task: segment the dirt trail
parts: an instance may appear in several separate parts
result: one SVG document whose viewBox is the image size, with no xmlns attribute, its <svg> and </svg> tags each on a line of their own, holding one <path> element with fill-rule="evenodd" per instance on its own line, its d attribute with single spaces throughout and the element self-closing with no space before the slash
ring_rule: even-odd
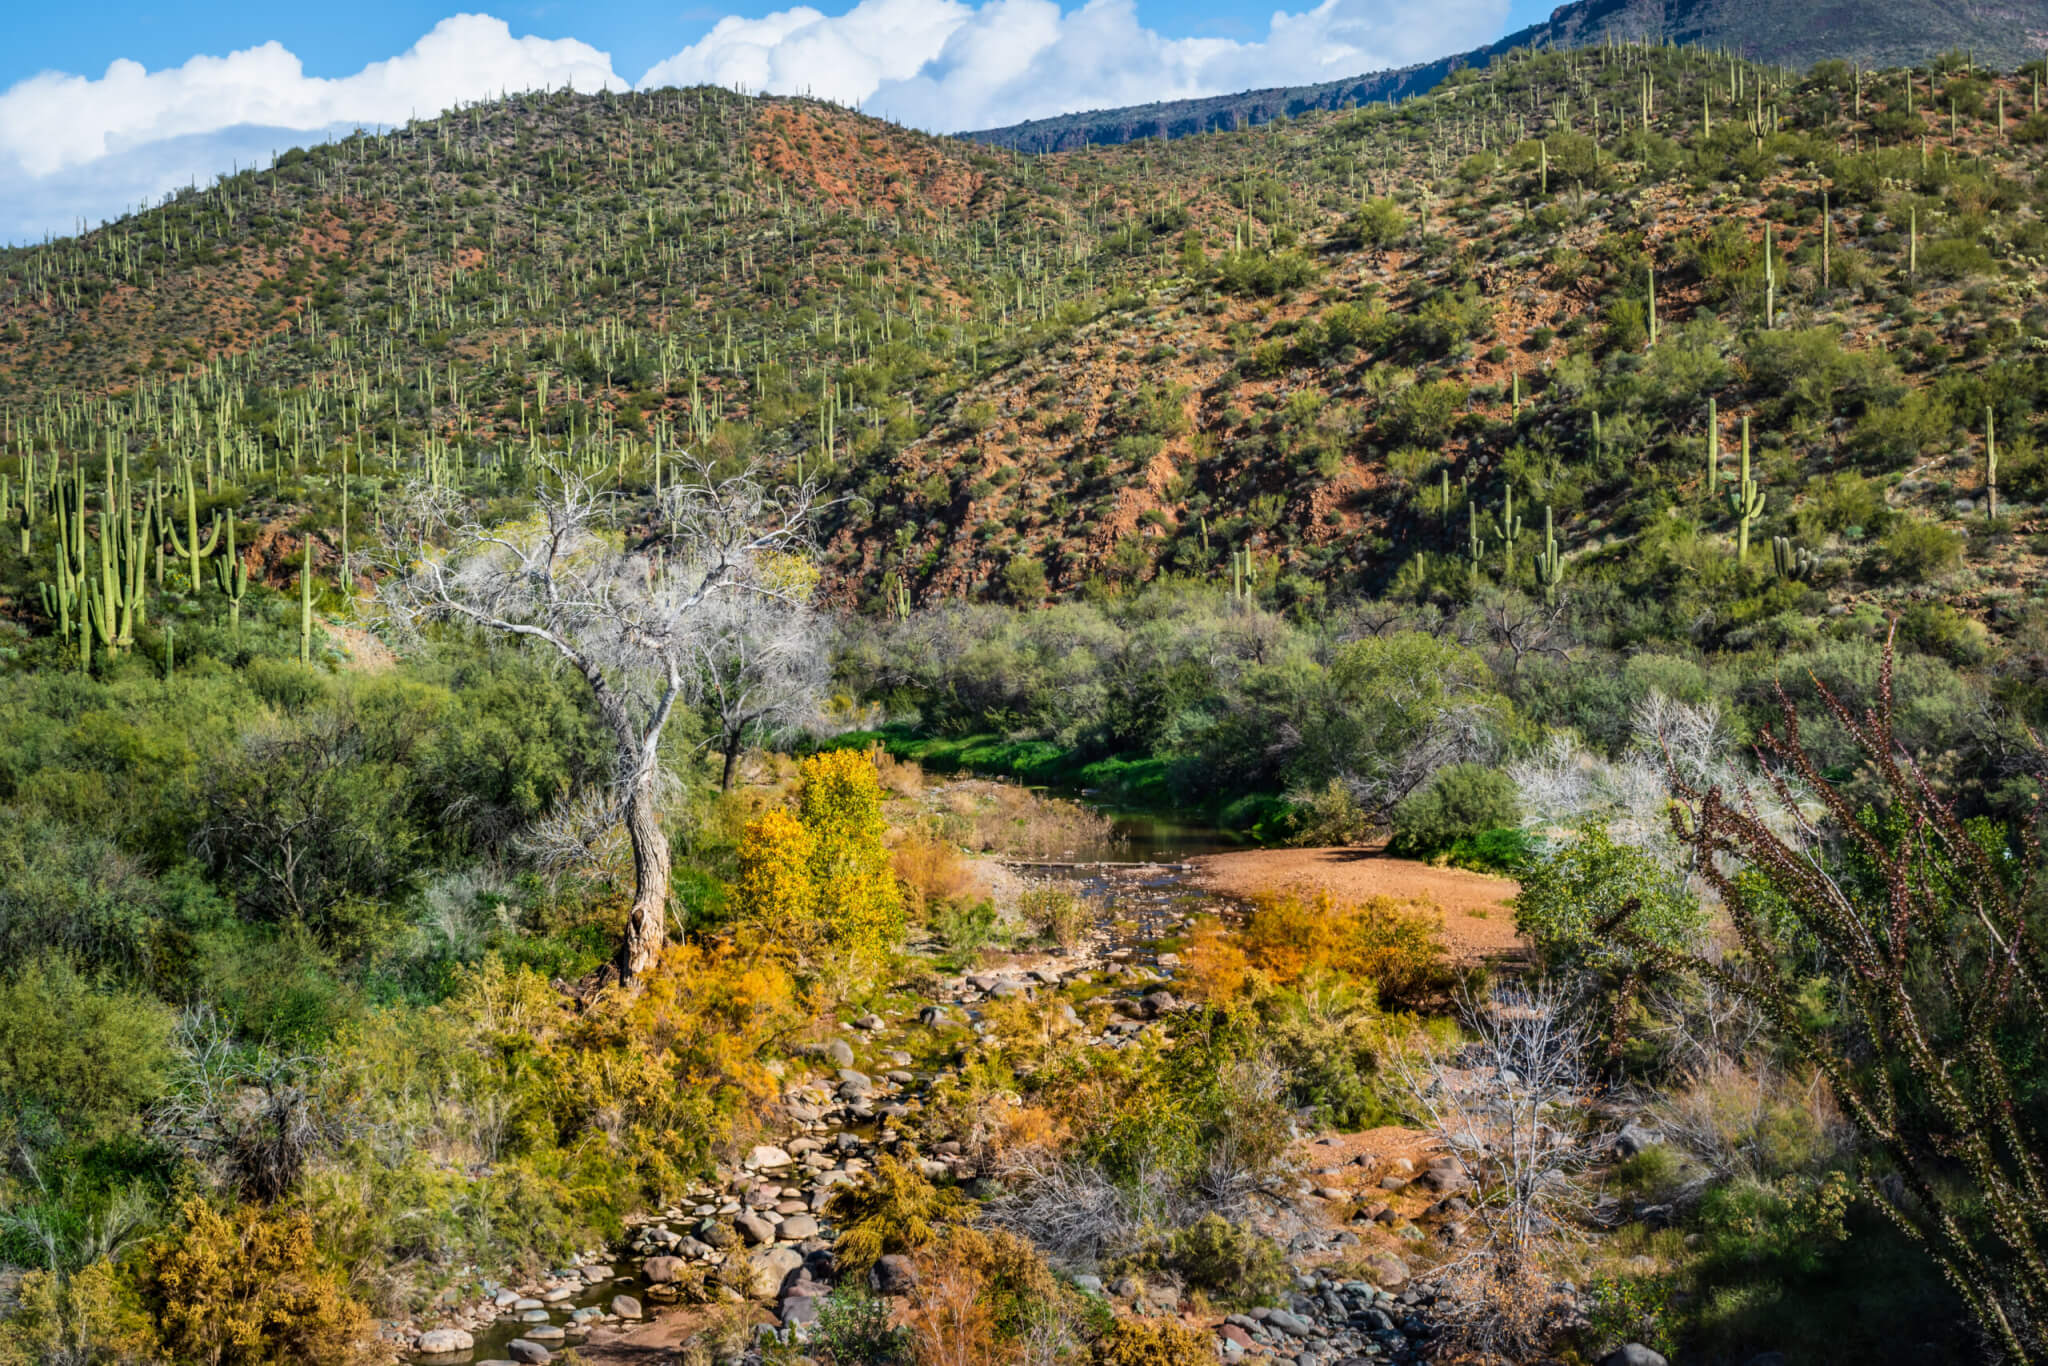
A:
<svg viewBox="0 0 2048 1366">
<path fill-rule="evenodd" d="M 1441 913 L 1447 946 L 1455 958 L 1465 961 L 1520 955 L 1526 947 L 1515 928 L 1510 900 L 1519 890 L 1519 883 L 1511 879 L 1388 856 L 1378 848 L 1332 847 L 1289 849 L 1256 849 L 1197 856 L 1192 881 L 1199 886 L 1237 899 L 1290 891 L 1328 894 L 1338 901 L 1355 902 L 1382 896 L 1428 903 Z"/>
</svg>

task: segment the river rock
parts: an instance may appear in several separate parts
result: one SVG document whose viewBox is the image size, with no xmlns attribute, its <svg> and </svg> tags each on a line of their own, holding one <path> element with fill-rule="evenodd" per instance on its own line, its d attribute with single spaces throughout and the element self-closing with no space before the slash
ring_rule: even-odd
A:
<svg viewBox="0 0 2048 1366">
<path fill-rule="evenodd" d="M 750 1170 L 777 1169 L 790 1166 L 793 1160 L 790 1154 L 781 1147 L 768 1144 L 754 1146 L 745 1162 L 746 1167 Z"/>
<path fill-rule="evenodd" d="M 824 1056 L 837 1067 L 851 1067 L 854 1061 L 854 1050 L 845 1039 L 832 1039 L 824 1045 Z"/>
<path fill-rule="evenodd" d="M 749 1260 L 750 1288 L 755 1299 L 772 1300 L 778 1297 L 784 1281 L 804 1264 L 803 1255 L 791 1246 L 762 1247 L 752 1254 Z"/>
<path fill-rule="evenodd" d="M 650 1258 L 643 1264 L 643 1275 L 651 1284 L 660 1285 L 676 1283 L 681 1280 L 687 1269 L 687 1264 L 682 1258 L 664 1255 Z"/>
<path fill-rule="evenodd" d="M 623 1294 L 614 1297 L 610 1305 L 610 1313 L 619 1318 L 629 1320 L 639 1320 L 643 1315 L 644 1311 L 640 1301 L 635 1297 Z"/>
<path fill-rule="evenodd" d="M 613 1278 L 615 1272 L 611 1266 L 590 1264 L 578 1268 L 579 1272 L 587 1284 L 596 1285 Z"/>
<path fill-rule="evenodd" d="M 733 1221 L 733 1226 L 749 1244 L 758 1246 L 774 1241 L 775 1234 L 773 1225 L 758 1215 L 750 1212 L 738 1215 Z"/>
<path fill-rule="evenodd" d="M 422 1332 L 413 1341 L 414 1350 L 424 1355 L 440 1355 L 471 1351 L 474 1347 L 474 1339 L 468 1331 L 452 1328 L 440 1328 Z"/>
<path fill-rule="evenodd" d="M 506 1351 L 509 1358 L 522 1366 L 543 1366 L 552 1361 L 552 1354 L 548 1348 L 537 1342 L 522 1338 L 513 1340 L 507 1344 Z"/>
<path fill-rule="evenodd" d="M 817 1236 L 820 1228 L 816 1220 L 808 1214 L 798 1213 L 788 1215 L 776 1231 L 778 1238 L 783 1241 L 798 1242 Z"/>
<path fill-rule="evenodd" d="M 721 1221 L 708 1217 L 695 1229 L 695 1236 L 705 1244 L 714 1249 L 724 1250 L 733 1246 L 737 1240 L 737 1236 L 730 1227 Z"/>
</svg>

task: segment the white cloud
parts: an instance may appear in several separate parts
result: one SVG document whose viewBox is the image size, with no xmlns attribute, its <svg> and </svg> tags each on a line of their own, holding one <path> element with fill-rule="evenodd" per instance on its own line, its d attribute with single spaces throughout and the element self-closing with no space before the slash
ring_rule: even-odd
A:
<svg viewBox="0 0 2048 1366">
<path fill-rule="evenodd" d="M 1092 0 L 1066 11 L 1054 0 L 987 0 L 975 7 L 952 0 L 862 0 L 843 15 L 827 16 L 805 5 L 752 20 L 724 19 L 703 39 L 655 66 L 640 82 L 642 87 L 703 82 L 777 93 L 808 92 L 863 106 L 870 112 L 935 131 L 960 131 L 1087 109 L 1225 93 L 1242 89 L 1318 82 L 1426 61 L 1490 41 L 1503 30 L 1507 0 L 1325 0 L 1309 10 L 1273 12 L 1259 41 L 1167 37 L 1140 24 L 1133 0 Z"/>
<path fill-rule="evenodd" d="M 836 16 L 804 4 L 754 19 L 725 17 L 702 39 L 649 69 L 640 87 L 704 83 L 778 93 L 813 93 L 933 131 L 961 131 L 1080 110 L 1333 79 L 1428 60 L 1488 41 L 1502 30 L 1509 0 L 1322 0 L 1311 9 L 1273 12 L 1258 40 L 1168 37 L 1139 23 L 1134 0 L 1088 0 L 1072 10 L 1050 0 L 862 0 Z M 482 13 L 445 18 L 406 52 L 340 78 L 308 77 L 298 57 L 275 42 L 154 72 L 117 59 L 97 78 L 48 71 L 0 91 L 0 240 L 28 240 L 112 216 L 177 187 L 357 125 L 396 124 L 470 100 L 535 88 L 625 89 L 606 54 L 578 40 L 513 36 L 505 22 Z"/>
<path fill-rule="evenodd" d="M 443 20 L 406 52 L 340 78 L 308 77 L 299 58 L 275 42 L 217 57 L 197 55 L 180 66 L 153 72 L 130 60 L 115 60 L 98 79 L 47 71 L 0 92 L 0 230 L 0 238 L 24 240 L 51 228 L 67 232 L 81 216 L 93 222 L 133 206 L 136 199 L 231 169 L 226 156 L 206 157 L 256 142 L 278 149 L 307 141 L 307 134 L 365 125 L 402 123 L 416 114 L 425 118 L 462 101 L 535 88 L 627 89 L 606 54 L 576 39 L 514 38 L 504 21 L 482 14 L 459 14 Z"/>
</svg>

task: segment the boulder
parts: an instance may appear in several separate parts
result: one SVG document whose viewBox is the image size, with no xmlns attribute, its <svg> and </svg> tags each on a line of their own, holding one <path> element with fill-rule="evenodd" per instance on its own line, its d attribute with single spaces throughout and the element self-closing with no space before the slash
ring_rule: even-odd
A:
<svg viewBox="0 0 2048 1366">
<path fill-rule="evenodd" d="M 613 1278 L 614 1270 L 611 1266 L 601 1265 L 585 1265 L 578 1268 L 579 1272 L 587 1284 L 596 1285 Z"/>
<path fill-rule="evenodd" d="M 678 1283 L 687 1271 L 687 1264 L 682 1258 L 664 1255 L 650 1258 L 643 1265 L 643 1275 L 650 1284 L 660 1285 Z"/>
<path fill-rule="evenodd" d="M 619 1319 L 636 1320 L 643 1316 L 644 1310 L 639 1300 L 632 1296 L 622 1294 L 614 1297 L 610 1305 L 610 1312 Z"/>
<path fill-rule="evenodd" d="M 1264 1321 L 1269 1325 L 1291 1336 L 1304 1338 L 1310 1335 L 1315 1326 L 1311 1319 L 1287 1310 L 1275 1309 L 1266 1314 Z"/>
<path fill-rule="evenodd" d="M 878 1293 L 889 1296 L 906 1294 L 919 1283 L 914 1263 L 907 1257 L 897 1254 L 888 1254 L 879 1259 L 872 1271 L 873 1284 Z"/>
<path fill-rule="evenodd" d="M 1171 992 L 1160 990 L 1148 994 L 1142 998 L 1141 1007 L 1146 1018 L 1157 1018 L 1176 1009 L 1178 1005 L 1177 1000 Z"/>
<path fill-rule="evenodd" d="M 1411 1271 L 1403 1259 L 1390 1253 L 1375 1253 L 1366 1259 L 1364 1266 L 1367 1273 L 1380 1288 L 1393 1292 L 1399 1292 L 1410 1281 Z"/>
<path fill-rule="evenodd" d="M 552 1361 L 552 1353 L 546 1346 L 531 1340 L 522 1338 L 512 1340 L 507 1344 L 506 1351 L 510 1360 L 523 1366 L 543 1366 Z"/>
<path fill-rule="evenodd" d="M 854 1061 L 854 1052 L 850 1044 L 842 1039 L 833 1039 L 824 1045 L 824 1054 L 837 1068 L 850 1068 Z"/>
<path fill-rule="evenodd" d="M 785 1218 L 776 1232 L 780 1241 L 797 1242 L 817 1236 L 820 1229 L 816 1219 L 807 1214 L 792 1214 Z"/>
<path fill-rule="evenodd" d="M 750 1279 L 749 1288 L 756 1299 L 776 1300 L 790 1275 L 802 1267 L 804 1258 L 801 1253 L 789 1246 L 762 1247 L 751 1255 L 748 1263 Z"/>
<path fill-rule="evenodd" d="M 1633 1157 L 1649 1148 L 1664 1143 L 1663 1135 L 1636 1122 L 1631 1122 L 1616 1135 L 1612 1143 L 1613 1150 L 1617 1157 L 1624 1159 Z"/>
<path fill-rule="evenodd" d="M 744 1212 L 734 1218 L 733 1226 L 742 1237 L 751 1245 L 758 1246 L 773 1242 L 775 1238 L 775 1230 L 773 1225 L 757 1214 Z"/>
<path fill-rule="evenodd" d="M 471 1351 L 474 1347 L 474 1339 L 469 1332 L 454 1328 L 441 1328 L 426 1331 L 417 1335 L 413 1344 L 414 1350 L 423 1355 L 444 1355 Z"/>
<path fill-rule="evenodd" d="M 1660 1354 L 1640 1344 L 1628 1343 L 1610 1353 L 1601 1360 L 1600 1366 L 1668 1366 L 1667 1360 Z"/>
<path fill-rule="evenodd" d="M 744 1164 L 750 1170 L 777 1169 L 790 1166 L 793 1160 L 790 1154 L 781 1147 L 768 1144 L 754 1146 Z"/>
<path fill-rule="evenodd" d="M 705 1244 L 714 1249 L 721 1250 L 730 1249 L 737 1241 L 737 1236 L 727 1224 L 712 1218 L 706 1218 L 696 1229 L 695 1236 Z"/>
</svg>

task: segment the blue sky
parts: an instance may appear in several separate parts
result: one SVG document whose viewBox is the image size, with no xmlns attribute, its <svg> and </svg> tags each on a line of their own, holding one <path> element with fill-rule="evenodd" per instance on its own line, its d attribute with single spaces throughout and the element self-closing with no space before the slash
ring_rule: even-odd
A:
<svg viewBox="0 0 2048 1366">
<path fill-rule="evenodd" d="M 715 83 L 776 91 L 811 90 L 932 131 L 955 131 L 1088 108 L 1335 78 L 1458 52 L 1546 16 L 1551 5 L 1515 0 L 1195 0 L 697 0 L 588 7 L 537 0 L 462 8 L 416 0 L 293 5 L 104 0 L 89 6 L 15 6 L 0 53 L 0 241 L 34 240 L 111 216 L 187 183 L 356 125 L 391 123 L 505 89 Z"/>
</svg>

